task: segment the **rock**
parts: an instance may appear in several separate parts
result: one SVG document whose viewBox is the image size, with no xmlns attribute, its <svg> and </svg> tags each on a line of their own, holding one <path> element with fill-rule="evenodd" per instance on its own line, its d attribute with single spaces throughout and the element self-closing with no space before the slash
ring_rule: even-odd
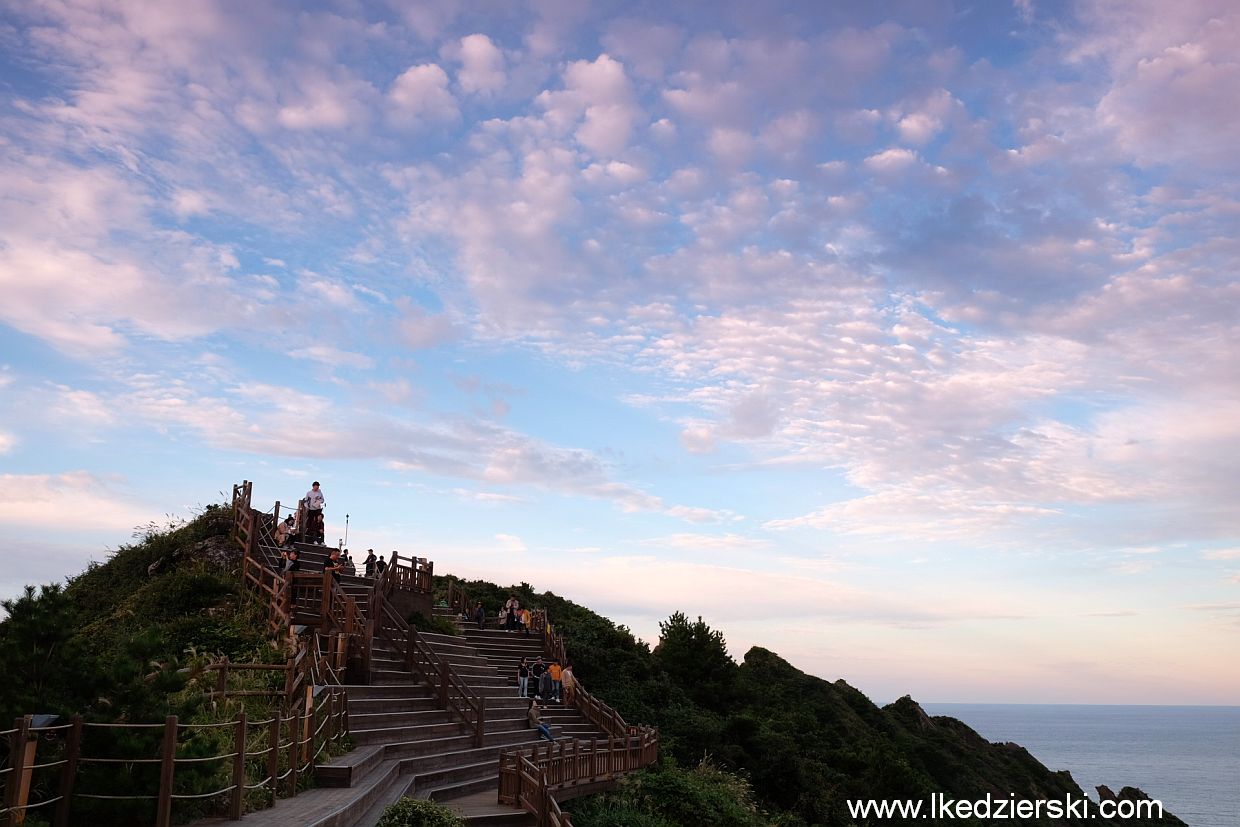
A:
<svg viewBox="0 0 1240 827">
<path fill-rule="evenodd" d="M 213 536 L 194 544 L 192 551 L 192 558 L 200 560 L 221 568 L 231 568 L 239 563 L 241 556 L 240 549 L 226 536 Z"/>
<path fill-rule="evenodd" d="M 150 564 L 147 568 L 147 572 L 148 576 L 153 577 L 162 571 L 164 565 L 165 557 L 161 557 Z"/>
</svg>

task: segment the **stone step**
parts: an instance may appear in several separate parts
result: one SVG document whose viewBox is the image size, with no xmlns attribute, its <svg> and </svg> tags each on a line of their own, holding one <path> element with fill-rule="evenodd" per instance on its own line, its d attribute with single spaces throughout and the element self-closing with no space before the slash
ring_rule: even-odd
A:
<svg viewBox="0 0 1240 827">
<path fill-rule="evenodd" d="M 499 766 L 498 753 L 494 753 L 489 757 L 466 764 L 460 764 L 413 772 L 413 780 L 411 788 L 416 796 L 421 789 L 436 788 L 468 782 L 479 779 L 487 779 L 498 789 Z"/>
<path fill-rule="evenodd" d="M 537 827 L 537 818 L 520 808 L 498 804 L 494 792 L 483 792 L 455 798 L 443 802 L 452 809 L 471 827 Z"/>
<path fill-rule="evenodd" d="M 460 721 L 448 716 L 443 721 L 416 726 L 383 726 L 364 729 L 351 729 L 350 734 L 354 741 L 360 744 L 423 740 L 440 736 L 451 736 L 459 734 L 464 727 Z"/>
<path fill-rule="evenodd" d="M 437 698 L 401 698 L 397 699 L 385 698 L 354 699 L 350 698 L 348 707 L 350 714 L 356 713 L 361 714 L 398 713 L 437 709 Z"/>
<path fill-rule="evenodd" d="M 430 688 L 421 684 L 391 685 L 349 684 L 342 687 L 347 691 L 350 707 L 357 700 L 382 699 L 418 699 L 431 697 Z"/>
<path fill-rule="evenodd" d="M 409 726 L 417 726 L 454 721 L 453 715 L 444 710 L 434 708 L 402 711 L 358 712 L 351 706 L 348 714 L 350 731 Z"/>
<path fill-rule="evenodd" d="M 498 766 L 495 773 L 472 780 L 444 784 L 418 789 L 415 793 L 416 797 L 429 799 L 442 802 L 476 793 L 492 790 L 498 790 Z"/>
<path fill-rule="evenodd" d="M 325 787 L 351 787 L 357 784 L 371 771 L 382 763 L 385 757 L 385 747 L 381 744 L 372 744 L 355 749 L 345 755 L 335 757 L 315 766 L 315 777 L 317 785 Z"/>
<path fill-rule="evenodd" d="M 372 685 L 418 685 L 420 682 L 409 672 L 402 670 L 372 669 L 371 674 L 371 681 Z"/>
</svg>

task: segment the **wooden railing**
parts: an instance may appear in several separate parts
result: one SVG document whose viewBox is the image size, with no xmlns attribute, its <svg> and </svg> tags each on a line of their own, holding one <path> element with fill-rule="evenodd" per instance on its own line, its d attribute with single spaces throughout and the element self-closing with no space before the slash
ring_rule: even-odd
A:
<svg viewBox="0 0 1240 827">
<path fill-rule="evenodd" d="M 467 593 L 460 586 L 456 579 L 448 577 L 446 602 L 456 615 L 462 615 L 473 620 L 473 606 Z"/>
<path fill-rule="evenodd" d="M 415 628 L 410 625 L 388 604 L 383 603 L 381 618 L 375 630 L 376 635 L 393 643 L 410 671 L 437 691 L 438 707 L 451 711 L 473 730 L 475 746 L 482 746 L 485 726 L 485 697 L 473 691 L 446 658 L 440 657 Z"/>
<path fill-rule="evenodd" d="M 16 720 L 12 729 L 0 733 L 9 743 L 9 765 L 3 769 L 4 795 L 0 824 L 23 824 L 28 813 L 46 807 L 52 827 L 90 823 L 74 812 L 74 802 L 152 802 L 154 827 L 170 827 L 174 802 L 227 796 L 227 818 L 240 820 L 247 791 L 264 790 L 274 806 L 278 798 L 297 795 L 299 777 L 308 772 L 322 753 L 348 735 L 347 695 L 339 687 L 322 687 L 317 698 L 311 686 L 304 689 L 304 702 L 266 720 L 250 721 L 243 709 L 233 721 L 209 724 L 182 724 L 176 716 L 169 716 L 161 723 L 92 723 L 76 715 L 66 724 L 33 727 L 31 715 Z M 125 765 L 131 775 L 149 771 L 152 793 L 126 795 L 101 784 L 97 790 L 86 789 L 79 776 L 91 765 Z M 205 781 L 228 782 L 222 787 L 205 791 L 177 789 L 178 767 L 228 761 L 227 768 L 205 778 L 198 771 L 198 786 Z M 194 733 L 219 728 L 232 735 L 223 751 L 204 756 L 194 749 Z M 119 751 L 121 744 L 130 745 L 129 755 L 102 754 L 94 751 L 109 743 Z M 147 740 L 151 745 L 150 753 L 133 755 L 132 744 Z M 31 789 L 46 791 L 46 797 L 32 803 L 29 798 Z M 39 763 L 39 749 L 59 757 Z"/>
<path fill-rule="evenodd" d="M 622 738 L 613 737 L 606 740 L 557 742 L 533 748 L 504 750 L 500 755 L 499 803 L 521 807 L 535 816 L 540 827 L 571 827 L 571 819 L 561 809 L 553 793 L 587 785 L 613 781 L 621 775 L 652 764 L 657 760 L 658 734 L 653 728 L 640 728 Z"/>
<path fill-rule="evenodd" d="M 283 699 L 287 707 L 289 699 L 300 699 L 306 686 L 340 686 L 344 663 L 335 662 L 340 649 L 334 636 L 325 636 L 314 631 L 300 638 L 298 649 L 281 664 L 234 663 L 226 656 L 206 665 L 204 670 L 215 673 L 210 688 L 205 694 L 212 699 L 259 697 Z M 232 688 L 229 677 L 245 675 L 249 673 L 280 673 L 279 686 L 268 689 Z M 328 657 L 323 654 L 325 648 L 329 651 Z"/>
<path fill-rule="evenodd" d="M 329 573 L 296 572 L 282 576 L 277 569 L 279 560 L 275 552 L 274 528 L 279 522 L 281 506 L 278 500 L 270 512 L 261 513 L 252 507 L 252 483 L 248 480 L 233 486 L 233 525 L 231 536 L 243 551 L 242 570 L 243 582 L 260 596 L 267 608 L 269 632 L 277 636 L 286 633 L 299 619 L 324 631 L 333 632 L 339 645 L 333 648 L 331 665 L 337 676 L 346 664 L 349 646 L 356 647 L 364 660 L 368 662 L 372 631 L 354 599 L 346 593 Z M 402 566 L 397 555 L 394 559 L 396 569 L 388 589 L 407 584 L 412 587 L 423 581 L 427 592 L 430 587 L 430 565 L 423 559 L 419 565 Z"/>
<path fill-rule="evenodd" d="M 579 681 L 574 684 L 573 704 L 589 721 L 612 737 L 627 737 L 632 730 L 616 710 L 587 691 L 581 685 Z M 567 655 L 565 639 L 547 619 L 545 612 L 532 613 L 535 628 L 541 627 L 544 649 L 550 660 L 566 665 L 571 662 Z"/>
</svg>

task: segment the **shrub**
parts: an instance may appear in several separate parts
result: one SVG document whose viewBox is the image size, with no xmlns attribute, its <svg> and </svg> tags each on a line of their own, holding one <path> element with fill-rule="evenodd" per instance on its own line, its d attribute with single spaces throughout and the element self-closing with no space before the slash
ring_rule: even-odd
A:
<svg viewBox="0 0 1240 827">
<path fill-rule="evenodd" d="M 428 620 L 422 613 L 414 611 L 407 619 L 410 625 L 421 632 L 446 635 L 459 636 L 460 632 L 456 624 L 445 616 L 435 615 Z"/>
<path fill-rule="evenodd" d="M 455 812 L 443 805 L 433 801 L 405 797 L 386 808 L 377 823 L 376 827 L 464 827 L 465 822 Z"/>
</svg>

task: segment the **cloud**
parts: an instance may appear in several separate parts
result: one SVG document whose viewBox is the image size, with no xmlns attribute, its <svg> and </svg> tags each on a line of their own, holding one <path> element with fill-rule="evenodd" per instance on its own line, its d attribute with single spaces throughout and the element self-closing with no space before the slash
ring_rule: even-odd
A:
<svg viewBox="0 0 1240 827">
<path fill-rule="evenodd" d="M 486 34 L 475 33 L 462 38 L 453 50 L 448 53 L 462 64 L 456 79 L 466 94 L 491 95 L 502 90 L 507 80 L 503 53 Z"/>
<path fill-rule="evenodd" d="M 575 126 L 574 134 L 578 142 L 596 156 L 607 157 L 618 155 L 624 150 L 641 115 L 632 87 L 622 63 L 603 53 L 593 61 L 579 60 L 568 65 L 563 74 L 565 90 L 557 92 L 543 92 L 538 99 L 545 110 L 548 121 L 559 130 Z"/>
<path fill-rule="evenodd" d="M 770 541 L 762 538 L 755 538 L 729 533 L 721 535 L 708 534 L 679 533 L 671 535 L 643 540 L 643 545 L 689 551 L 714 553 L 723 552 L 754 552 L 769 549 L 772 545 Z"/>
<path fill-rule="evenodd" d="M 401 340 L 410 347 L 416 349 L 432 348 L 456 340 L 462 333 L 453 322 L 443 313 L 433 313 L 419 306 L 404 302 L 400 303 L 401 315 L 398 327 Z"/>
<path fill-rule="evenodd" d="M 1233 42 L 1240 33 L 1240 14 L 1223 4 L 1194 3 L 1177 6 L 1173 14 L 1147 16 L 1159 6 L 1147 3 L 1128 4 L 1086 3 L 1085 18 L 1097 33 L 1077 44 L 1078 55 L 1101 56 L 1109 63 L 1113 84 L 1098 103 L 1097 112 L 1101 124 L 1115 131 L 1120 145 L 1139 163 L 1149 166 L 1185 162 L 1195 168 L 1236 169 L 1234 146 L 1240 138 L 1240 120 L 1225 107 L 1217 106 L 1218 89 L 1233 88 L 1240 80 L 1240 68 L 1233 59 Z"/>
<path fill-rule="evenodd" d="M 0 212 L 8 219 L 0 249 L 0 288 L 7 297 L 0 308 L 0 320 L 72 354 L 84 355 L 120 349 L 135 334 L 173 340 L 197 337 L 238 323 L 247 314 L 245 304 L 228 301 L 233 286 L 221 249 L 149 226 L 140 213 L 127 216 L 125 211 L 141 203 L 120 180 L 104 170 L 82 171 L 33 161 L 24 173 L 13 170 Z M 133 248 L 113 246 L 107 240 L 108 228 L 114 224 L 143 237 Z M 51 217 L 63 205 L 68 209 L 60 216 L 78 214 L 82 223 L 74 230 L 60 227 L 64 217 Z M 22 190 L 38 186 L 35 208 L 22 198 Z M 113 195 L 116 199 L 114 212 L 103 205 Z M 41 217 L 50 219 L 36 228 Z"/>
<path fill-rule="evenodd" d="M 9 525 L 44 529 L 63 528 L 68 520 L 77 532 L 100 529 L 129 531 L 149 521 L 153 511 L 141 507 L 131 499 L 112 490 L 112 483 L 86 471 L 75 471 L 58 474 L 36 474 L 30 475 L 0 474 L 0 521 Z"/>
<path fill-rule="evenodd" d="M 396 78 L 387 94 L 391 107 L 388 112 L 394 120 L 401 123 L 420 122 L 443 122 L 455 120 L 459 115 L 456 100 L 448 89 L 448 75 L 435 63 L 412 66 Z"/>
<path fill-rule="evenodd" d="M 342 350 L 332 346 L 324 345 L 315 345 L 288 352 L 293 358 L 311 360 L 330 367 L 346 367 L 367 370 L 374 368 L 374 360 L 370 357 L 363 354 Z"/>
</svg>

